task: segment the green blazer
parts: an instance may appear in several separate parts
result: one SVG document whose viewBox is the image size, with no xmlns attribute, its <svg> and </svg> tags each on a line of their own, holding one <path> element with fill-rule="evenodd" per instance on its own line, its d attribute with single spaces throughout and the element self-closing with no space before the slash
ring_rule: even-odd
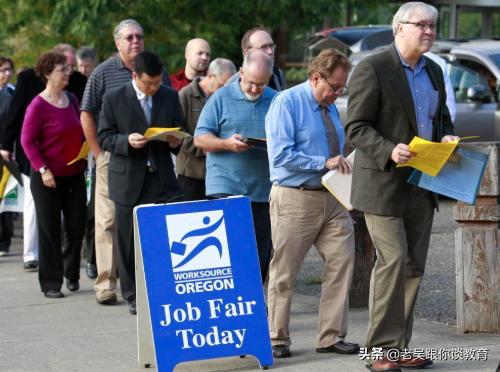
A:
<svg viewBox="0 0 500 372">
<path fill-rule="evenodd" d="M 403 67 L 394 43 L 388 49 L 370 56 L 361 61 L 353 72 L 349 82 L 349 96 L 347 116 L 347 122 L 345 127 L 347 140 L 357 149 L 354 163 L 351 202 L 356 209 L 371 214 L 391 216 L 401 216 L 407 208 L 411 186 L 406 182 L 413 168 L 407 167 L 397 168 L 391 158 L 392 149 L 399 143 L 407 144 L 418 134 L 415 111 L 411 93 Z M 426 69 L 434 87 L 439 93 L 439 101 L 433 123 L 433 141 L 440 141 L 443 136 L 453 134 L 453 126 L 446 104 L 446 97 L 442 69 L 435 63 L 426 57 Z M 433 197 L 437 208 L 437 198 Z"/>
</svg>

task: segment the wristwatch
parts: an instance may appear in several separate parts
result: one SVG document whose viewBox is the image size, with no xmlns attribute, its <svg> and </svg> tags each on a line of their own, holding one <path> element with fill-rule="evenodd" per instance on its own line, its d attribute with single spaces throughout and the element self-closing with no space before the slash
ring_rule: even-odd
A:
<svg viewBox="0 0 500 372">
<path fill-rule="evenodd" d="M 43 175 L 46 171 L 47 169 L 47 168 L 46 166 L 41 166 L 43 167 L 39 168 L 39 173 Z"/>
</svg>

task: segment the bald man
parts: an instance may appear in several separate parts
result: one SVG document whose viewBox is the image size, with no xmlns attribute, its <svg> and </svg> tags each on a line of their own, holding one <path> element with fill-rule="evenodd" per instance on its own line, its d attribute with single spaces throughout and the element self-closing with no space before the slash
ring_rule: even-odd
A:
<svg viewBox="0 0 500 372">
<path fill-rule="evenodd" d="M 185 68 L 174 74 L 170 75 L 171 84 L 174 89 L 178 91 L 192 82 L 196 78 L 200 76 L 205 76 L 210 62 L 211 54 L 210 46 L 206 40 L 200 38 L 190 39 L 186 45 L 185 54 L 186 63 Z"/>
</svg>

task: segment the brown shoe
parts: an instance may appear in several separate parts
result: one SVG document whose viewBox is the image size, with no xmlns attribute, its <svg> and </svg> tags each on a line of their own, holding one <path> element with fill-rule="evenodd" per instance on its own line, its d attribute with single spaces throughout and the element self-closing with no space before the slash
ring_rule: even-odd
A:
<svg viewBox="0 0 500 372">
<path fill-rule="evenodd" d="M 375 372 L 401 372 L 401 369 L 399 365 L 393 361 L 389 360 L 387 357 L 383 357 L 383 358 L 375 360 L 371 365 L 366 365 L 366 366 L 370 371 Z"/>
<path fill-rule="evenodd" d="M 102 305 L 109 305 L 113 304 L 117 302 L 117 297 L 115 293 L 113 291 L 109 290 L 105 290 L 100 293 L 96 295 L 96 302 Z"/>
<path fill-rule="evenodd" d="M 412 355 L 411 358 L 400 358 L 397 362 L 397 363 L 401 368 L 406 369 L 422 369 L 433 364 L 432 360 L 423 357 L 415 356 Z"/>
</svg>

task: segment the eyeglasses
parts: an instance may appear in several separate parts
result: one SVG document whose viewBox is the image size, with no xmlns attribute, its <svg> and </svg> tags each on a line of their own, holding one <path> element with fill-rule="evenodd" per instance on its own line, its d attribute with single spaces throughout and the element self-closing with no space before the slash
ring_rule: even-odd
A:
<svg viewBox="0 0 500 372">
<path fill-rule="evenodd" d="M 138 41 L 142 41 L 144 39 L 144 35 L 140 34 L 131 34 L 121 38 L 128 41 L 128 42 L 132 42 L 135 37 Z"/>
<path fill-rule="evenodd" d="M 248 81 L 244 78 L 242 78 L 243 83 L 247 85 L 255 87 L 260 90 L 265 88 L 268 84 L 269 83 L 263 83 L 259 84 L 252 82 Z"/>
<path fill-rule="evenodd" d="M 262 45 L 258 47 L 251 47 L 249 48 L 258 49 L 264 51 L 265 51 L 269 49 L 273 51 L 276 49 L 276 44 L 273 43 Z"/>
<path fill-rule="evenodd" d="M 411 24 L 417 27 L 418 28 L 422 31 L 424 31 L 428 28 L 430 31 L 435 32 L 437 27 L 436 23 L 418 22 L 411 22 L 407 21 L 409 22 L 399 22 L 402 24 Z"/>
<path fill-rule="evenodd" d="M 328 82 L 328 81 L 325 76 L 324 76 L 320 74 L 321 77 L 324 81 L 329 87 L 333 93 L 338 95 L 339 96 L 343 96 L 348 94 L 348 90 L 346 87 L 342 86 L 335 86 Z"/>
<path fill-rule="evenodd" d="M 72 66 L 68 65 L 67 65 L 63 66 L 63 67 L 59 69 L 56 68 L 52 71 L 59 72 L 71 72 L 72 68 Z"/>
</svg>

